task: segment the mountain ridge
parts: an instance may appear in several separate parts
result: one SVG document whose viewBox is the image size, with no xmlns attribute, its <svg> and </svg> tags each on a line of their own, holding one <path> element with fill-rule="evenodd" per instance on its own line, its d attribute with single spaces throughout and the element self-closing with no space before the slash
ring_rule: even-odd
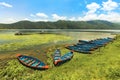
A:
<svg viewBox="0 0 120 80">
<path fill-rule="evenodd" d="M 98 20 L 84 21 L 71 21 L 59 20 L 55 22 L 49 22 L 51 21 L 45 22 L 41 21 L 35 22 L 24 20 L 25 21 L 20 21 L 15 23 L 7 24 L 5 24 L 1 23 L 0 25 L 0 29 L 120 29 L 120 25 L 119 23 L 115 23 L 103 20 Z"/>
</svg>

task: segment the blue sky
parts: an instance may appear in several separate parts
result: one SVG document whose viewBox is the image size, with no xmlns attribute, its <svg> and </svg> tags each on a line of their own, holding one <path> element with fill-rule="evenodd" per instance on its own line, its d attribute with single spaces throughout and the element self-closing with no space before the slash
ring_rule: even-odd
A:
<svg viewBox="0 0 120 80">
<path fill-rule="evenodd" d="M 79 21 L 94 20 L 98 19 L 103 20 L 113 21 L 116 22 L 120 22 L 120 0 L 0 0 L 0 23 L 11 23 L 16 22 L 22 20 L 39 21 L 51 21 L 64 20 Z"/>
</svg>

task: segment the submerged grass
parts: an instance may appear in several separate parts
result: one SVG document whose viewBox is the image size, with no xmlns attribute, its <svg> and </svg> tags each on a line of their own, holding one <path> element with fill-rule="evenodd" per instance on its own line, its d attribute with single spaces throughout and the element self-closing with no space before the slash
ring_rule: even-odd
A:
<svg viewBox="0 0 120 80">
<path fill-rule="evenodd" d="M 55 67 L 52 63 L 52 56 L 53 52 L 56 47 L 52 47 L 51 50 L 50 49 L 47 53 L 48 60 L 47 58 L 46 65 L 47 63 L 50 67 L 50 69 L 44 71 L 34 70 L 26 67 L 19 63 L 17 59 L 9 60 L 7 64 L 7 65 L 0 69 L 0 79 L 3 80 L 120 80 L 120 36 L 118 36 L 116 40 L 112 43 L 110 43 L 105 47 L 100 48 L 100 52 L 99 50 L 94 51 L 93 54 L 88 54 L 76 53 L 75 51 L 73 58 L 73 59 L 66 63 L 58 67 Z M 62 47 L 60 47 L 62 54 L 69 52 L 70 51 Z"/>
<path fill-rule="evenodd" d="M 13 34 L 0 34 L 0 41 L 4 41 L 0 44 L 0 52 L 9 51 L 13 51 L 21 49 L 25 49 L 36 46 L 37 45 L 48 43 L 52 42 L 55 43 L 59 41 L 71 40 L 70 39 L 72 38 L 61 35 L 49 34 L 40 34 L 26 35 L 16 36 Z"/>
</svg>

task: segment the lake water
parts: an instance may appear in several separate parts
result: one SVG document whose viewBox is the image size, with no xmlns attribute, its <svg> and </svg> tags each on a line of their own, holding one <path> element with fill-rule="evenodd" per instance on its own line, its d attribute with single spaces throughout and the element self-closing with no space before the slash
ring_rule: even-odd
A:
<svg viewBox="0 0 120 80">
<path fill-rule="evenodd" d="M 115 35 L 113 34 L 117 34 L 120 33 L 120 30 L 107 30 L 93 29 L 1 29 L 0 32 L 0 34 L 7 34 L 5 35 L 10 34 L 15 34 L 17 32 L 28 33 L 32 34 L 33 33 L 39 33 L 44 32 L 42 33 L 46 32 L 54 34 L 58 33 L 64 35 L 73 37 L 73 39 L 77 40 L 81 39 L 85 40 L 89 40 L 99 38 L 110 37 L 114 37 Z M 0 40 L 0 43 L 7 42 L 8 42 L 10 41 L 6 41 Z"/>
<path fill-rule="evenodd" d="M 77 39 L 91 39 L 105 37 L 110 37 L 114 35 L 115 34 L 119 34 L 120 32 L 120 30 L 110 30 L 96 29 L 0 29 L 0 34 L 7 34 L 5 35 L 12 33 L 14 34 L 18 32 L 27 33 L 31 34 L 36 33 L 42 33 L 40 32 L 44 33 L 48 32 L 46 33 L 51 33 L 56 34 L 57 33 L 65 35 L 70 36 Z M 2 41 L 0 41 L 0 42 L 4 42 Z"/>
<path fill-rule="evenodd" d="M 17 31 L 26 32 L 99 32 L 112 33 L 120 33 L 120 30 L 107 30 L 103 29 L 105 30 L 101 29 L 0 29 L 0 33 L 5 32 L 19 32 Z"/>
</svg>

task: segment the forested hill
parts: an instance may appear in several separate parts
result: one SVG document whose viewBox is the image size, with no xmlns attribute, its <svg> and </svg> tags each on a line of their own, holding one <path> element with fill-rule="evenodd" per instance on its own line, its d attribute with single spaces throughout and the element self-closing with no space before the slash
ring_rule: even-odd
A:
<svg viewBox="0 0 120 80">
<path fill-rule="evenodd" d="M 110 22 L 101 20 L 86 21 L 70 21 L 58 20 L 60 21 L 52 22 L 38 22 L 24 21 L 20 21 L 15 23 L 9 24 L 0 24 L 0 29 L 120 29 L 120 24 Z"/>
</svg>

